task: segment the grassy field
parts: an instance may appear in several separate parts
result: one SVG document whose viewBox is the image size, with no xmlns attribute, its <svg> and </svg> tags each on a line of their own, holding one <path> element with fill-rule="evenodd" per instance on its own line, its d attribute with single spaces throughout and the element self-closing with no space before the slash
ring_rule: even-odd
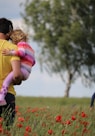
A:
<svg viewBox="0 0 95 136">
<path fill-rule="evenodd" d="M 13 126 L 11 127 L 10 131 L 6 133 L 6 136 L 50 136 L 95 136 L 95 110 L 90 110 L 90 98 L 62 98 L 34 97 L 22 97 L 20 96 L 16 98 L 17 107 L 16 105 L 16 118 Z M 0 132 L 0 136 L 5 136 L 5 135 L 1 128 Z"/>
<path fill-rule="evenodd" d="M 63 106 L 61 107 L 66 106 L 75 106 L 73 105 L 78 106 L 85 106 L 89 107 L 90 103 L 90 98 L 62 98 L 64 97 L 61 98 L 57 97 L 59 98 L 49 97 L 22 97 L 20 96 L 16 98 L 17 104 L 17 105 L 21 105 L 22 103 L 22 106 L 26 107 L 31 106 L 32 107 L 36 107 L 34 106 L 38 107 L 51 106 L 49 107 L 56 106 Z"/>
</svg>

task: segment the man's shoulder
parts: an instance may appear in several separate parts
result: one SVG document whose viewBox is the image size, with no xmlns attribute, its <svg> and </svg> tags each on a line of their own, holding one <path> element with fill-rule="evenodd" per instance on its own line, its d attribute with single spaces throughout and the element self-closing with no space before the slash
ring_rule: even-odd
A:
<svg viewBox="0 0 95 136">
<path fill-rule="evenodd" d="M 1 40 L 0 38 L 0 45 L 2 45 L 4 47 L 11 48 L 15 48 L 13 49 L 17 48 L 17 45 L 16 45 L 11 42 L 6 40 Z"/>
</svg>

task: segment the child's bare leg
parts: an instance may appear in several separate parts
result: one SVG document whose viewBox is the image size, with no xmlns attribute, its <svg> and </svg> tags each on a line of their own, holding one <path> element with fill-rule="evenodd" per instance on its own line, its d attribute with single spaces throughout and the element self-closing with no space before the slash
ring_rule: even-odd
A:
<svg viewBox="0 0 95 136">
<path fill-rule="evenodd" d="M 3 83 L 2 87 L 0 91 L 0 105 L 5 105 L 6 104 L 5 97 L 7 93 L 9 85 L 12 83 L 13 77 L 13 72 L 10 72 L 9 74 L 5 79 Z"/>
</svg>

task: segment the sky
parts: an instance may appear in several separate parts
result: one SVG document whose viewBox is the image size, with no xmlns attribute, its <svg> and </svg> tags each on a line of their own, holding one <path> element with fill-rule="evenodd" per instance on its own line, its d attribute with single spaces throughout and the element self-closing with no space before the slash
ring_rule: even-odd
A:
<svg viewBox="0 0 95 136">
<path fill-rule="evenodd" d="M 30 76 L 28 80 L 24 81 L 21 85 L 17 86 L 15 86 L 16 92 L 18 97 L 19 96 L 27 96 L 40 97 L 38 96 L 47 97 L 63 97 L 64 95 L 65 85 L 61 78 L 56 75 L 50 76 L 45 71 L 43 72 L 40 71 L 40 69 L 38 61 L 36 59 L 36 64 L 32 69 L 31 75 Z M 20 13 L 23 12 L 23 7 L 20 6 L 20 3 L 23 2 L 24 4 L 25 0 L 15 0 L 17 1 L 11 0 L 0 0 L 0 17 L 5 17 L 9 19 L 13 22 L 14 28 L 19 28 L 24 29 L 23 23 L 22 22 L 22 18 Z M 93 88 L 88 88 L 84 87 L 80 80 L 77 80 L 72 86 L 70 90 L 70 97 L 91 97 L 94 92 L 95 89 L 95 85 Z M 35 51 L 35 56 L 36 56 L 38 48 L 36 43 L 30 40 L 30 43 L 33 48 Z"/>
</svg>

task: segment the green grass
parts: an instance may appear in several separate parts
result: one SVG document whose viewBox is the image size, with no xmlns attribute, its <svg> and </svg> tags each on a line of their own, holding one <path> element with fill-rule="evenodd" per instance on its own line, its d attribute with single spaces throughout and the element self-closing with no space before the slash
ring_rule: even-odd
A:
<svg viewBox="0 0 95 136">
<path fill-rule="evenodd" d="M 63 98 L 65 97 L 60 98 L 48 97 L 24 97 L 18 96 L 20 97 L 16 97 L 16 101 L 17 105 L 21 105 L 27 107 L 36 107 L 34 106 L 39 107 L 50 106 L 48 107 L 57 106 L 79 106 L 77 105 L 81 106 L 85 106 L 89 107 L 90 103 L 90 98 Z"/>
<path fill-rule="evenodd" d="M 15 121 L 9 132 L 10 134 L 11 132 L 11 136 L 56 136 L 94 136 L 95 134 L 95 111 L 93 108 L 92 112 L 89 107 L 90 107 L 90 98 L 61 98 L 41 97 L 25 97 L 20 96 L 16 97 L 16 104 L 17 106 L 16 110 L 17 112 L 16 116 Z M 0 131 L 0 136 L 5 136 L 1 130 L 2 130 L 2 125 Z"/>
</svg>

